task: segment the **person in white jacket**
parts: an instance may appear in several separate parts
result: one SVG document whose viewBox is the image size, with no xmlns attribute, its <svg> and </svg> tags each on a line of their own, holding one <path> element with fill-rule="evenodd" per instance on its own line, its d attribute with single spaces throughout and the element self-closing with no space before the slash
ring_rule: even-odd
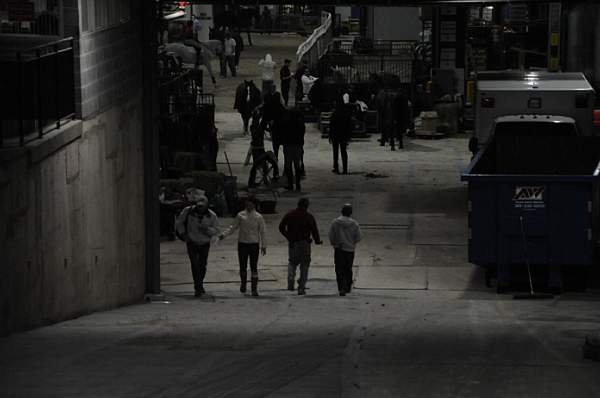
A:
<svg viewBox="0 0 600 398">
<path fill-rule="evenodd" d="M 196 297 L 202 296 L 205 292 L 203 285 L 203 281 L 205 277 L 207 268 L 207 262 L 210 246 L 211 239 L 219 233 L 217 225 L 218 220 L 216 214 L 208 208 L 208 199 L 198 189 L 191 193 L 191 198 L 195 205 L 184 208 L 176 220 L 175 228 L 178 236 L 185 240 L 188 255 L 190 259 Z"/>
<path fill-rule="evenodd" d="M 274 86 L 274 79 L 275 69 L 276 63 L 272 59 L 271 54 L 266 54 L 265 58 L 260 60 L 258 63 L 258 65 L 261 71 L 262 83 L 262 94 L 263 98 L 268 94 L 269 94 Z"/>
<path fill-rule="evenodd" d="M 249 198 L 246 202 L 245 209 L 238 213 L 230 227 L 219 236 L 220 241 L 239 228 L 238 239 L 238 245 L 239 273 L 241 281 L 240 292 L 245 293 L 247 280 L 247 267 L 248 259 L 250 259 L 251 281 L 252 296 L 258 296 L 257 286 L 258 282 L 258 271 L 257 267 L 259 254 L 259 247 L 263 255 L 266 255 L 266 225 L 263 216 L 255 210 L 255 204 L 253 199 Z"/>
<path fill-rule="evenodd" d="M 351 204 L 344 204 L 341 211 L 341 216 L 332 221 L 329 231 L 329 239 L 331 244 L 334 248 L 334 262 L 339 295 L 344 296 L 351 291 L 351 287 L 353 279 L 352 269 L 354 260 L 354 254 L 356 245 L 362 238 L 362 234 L 358 222 L 351 217 L 353 208 Z"/>
</svg>

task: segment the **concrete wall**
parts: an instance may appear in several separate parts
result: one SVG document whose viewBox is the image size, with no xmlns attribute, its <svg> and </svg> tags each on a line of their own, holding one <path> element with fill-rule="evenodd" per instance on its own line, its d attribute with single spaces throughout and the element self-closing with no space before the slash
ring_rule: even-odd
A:
<svg viewBox="0 0 600 398">
<path fill-rule="evenodd" d="M 368 22 L 367 33 L 370 38 L 388 40 L 418 40 L 422 27 L 419 17 L 421 10 L 417 7 L 372 7 L 370 10 L 371 17 Z"/>
<path fill-rule="evenodd" d="M 81 56 L 75 60 L 80 69 L 77 79 L 80 120 L 20 150 L 0 151 L 0 334 L 67 319 L 74 316 L 141 300 L 145 291 L 145 247 L 142 73 L 140 23 L 135 18 L 111 28 L 82 34 L 80 44 Z"/>
</svg>

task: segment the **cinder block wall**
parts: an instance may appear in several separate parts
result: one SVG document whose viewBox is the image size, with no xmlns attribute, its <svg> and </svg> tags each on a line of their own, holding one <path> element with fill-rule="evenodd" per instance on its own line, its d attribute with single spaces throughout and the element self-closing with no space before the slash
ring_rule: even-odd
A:
<svg viewBox="0 0 600 398">
<path fill-rule="evenodd" d="M 82 33 L 79 42 L 79 55 L 76 59 L 79 120 L 63 133 L 77 138 L 33 161 L 29 148 L 20 155 L 10 159 L 5 155 L 0 163 L 0 333 L 4 334 L 66 319 L 91 312 L 141 300 L 145 289 L 144 228 L 144 177 L 142 135 L 142 66 L 140 46 L 140 25 L 132 8 L 130 20 L 113 27 Z"/>
</svg>

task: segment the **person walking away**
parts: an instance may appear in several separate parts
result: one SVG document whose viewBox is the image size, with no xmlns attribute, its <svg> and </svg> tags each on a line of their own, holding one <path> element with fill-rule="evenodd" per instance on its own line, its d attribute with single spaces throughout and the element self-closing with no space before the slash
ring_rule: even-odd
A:
<svg viewBox="0 0 600 398">
<path fill-rule="evenodd" d="M 258 65 L 261 71 L 262 83 L 262 92 L 263 96 L 265 96 L 272 91 L 273 86 L 274 74 L 276 63 L 272 59 L 271 54 L 266 54 L 264 59 L 259 60 Z"/>
<path fill-rule="evenodd" d="M 403 137 L 410 125 L 411 121 L 411 113 L 410 108 L 409 101 L 406 95 L 400 90 L 395 97 L 394 102 L 395 132 L 399 148 L 403 150 Z M 393 139 L 392 137 L 391 145 L 393 146 Z"/>
<path fill-rule="evenodd" d="M 236 44 L 234 54 L 234 61 L 236 72 L 239 72 L 239 63 L 241 55 L 241 53 L 244 49 L 244 43 L 239 28 L 233 31 L 232 38 L 235 40 Z"/>
<path fill-rule="evenodd" d="M 257 288 L 258 282 L 258 266 L 259 248 L 263 256 L 266 255 L 266 225 L 263 216 L 256 211 L 254 200 L 250 198 L 246 200 L 245 209 L 238 213 L 230 227 L 223 232 L 218 238 L 222 240 L 234 232 L 239 229 L 238 238 L 238 249 L 239 273 L 241 282 L 240 287 L 240 293 L 246 293 L 248 259 L 250 260 L 251 278 L 251 288 L 252 296 L 259 296 Z"/>
<path fill-rule="evenodd" d="M 266 6 L 264 6 L 262 14 L 263 30 L 261 34 L 268 33 L 269 35 L 271 34 L 272 24 L 272 19 L 270 9 Z"/>
<path fill-rule="evenodd" d="M 351 218 L 353 208 L 351 204 L 344 204 L 341 211 L 341 216 L 333 220 L 330 227 L 328 236 L 331 244 L 334 248 L 334 260 L 336 277 L 339 295 L 344 296 L 351 291 L 351 287 L 353 279 L 353 274 L 352 270 L 354 259 L 355 246 L 362 238 L 360 227 L 357 221 Z"/>
<path fill-rule="evenodd" d="M 305 295 L 305 290 L 311 258 L 311 235 L 317 245 L 322 244 L 315 219 L 312 214 L 308 212 L 309 202 L 309 198 L 303 197 L 298 202 L 297 208 L 288 212 L 282 219 L 279 225 L 279 231 L 288 240 L 288 252 L 289 256 L 288 269 L 288 290 L 293 291 L 297 267 L 300 266 L 300 276 L 298 286 L 298 295 Z"/>
<path fill-rule="evenodd" d="M 340 170 L 338 160 L 340 152 L 341 154 L 343 174 L 347 174 L 348 166 L 348 162 L 347 147 L 350 140 L 353 124 L 351 118 L 351 111 L 348 104 L 343 100 L 337 102 L 333 113 L 331 117 L 330 125 L 329 140 L 332 145 L 333 153 L 333 167 L 332 172 L 339 174 Z"/>
<path fill-rule="evenodd" d="M 296 104 L 301 101 L 304 95 L 303 90 L 302 83 L 302 79 L 308 66 L 307 65 L 307 61 L 303 60 L 298 66 L 294 74 L 294 79 L 296 82 L 295 100 Z"/>
<path fill-rule="evenodd" d="M 245 80 L 237 86 L 234 104 L 234 108 L 240 113 L 243 123 L 243 128 L 244 134 L 248 134 L 249 121 L 255 108 L 261 104 L 261 94 L 260 92 L 252 80 L 247 81 Z"/>
<path fill-rule="evenodd" d="M 227 67 L 230 69 L 232 77 L 236 77 L 235 58 L 236 46 L 236 42 L 232 37 L 231 33 L 227 32 L 226 31 L 224 41 L 224 54 L 225 60 L 224 77 L 227 77 Z"/>
<path fill-rule="evenodd" d="M 302 174 L 301 161 L 302 163 L 302 153 L 305 131 L 305 126 L 301 112 L 295 109 L 287 109 L 282 112 L 280 119 L 280 129 L 283 133 L 282 141 L 284 154 L 284 173 L 286 174 L 288 182 L 286 189 L 290 190 L 294 190 L 294 181 L 296 184 L 296 191 L 301 191 L 301 187 L 300 183 Z"/>
<path fill-rule="evenodd" d="M 264 105 L 260 105 L 253 110 L 252 123 L 250 127 L 251 135 L 251 153 L 253 161 L 253 164 L 249 174 L 248 187 L 253 187 L 257 186 L 256 181 L 256 174 L 258 170 L 262 168 L 264 174 L 268 174 L 268 165 L 271 165 L 273 172 L 273 181 L 277 181 L 279 177 L 278 161 L 275 155 L 272 151 L 266 151 L 264 147 L 264 132 L 262 119 L 264 119 L 264 115 L 261 119 L 260 113 L 263 113 Z"/>
<path fill-rule="evenodd" d="M 380 146 L 385 146 L 386 142 L 390 142 L 391 151 L 395 151 L 394 140 L 395 121 L 394 108 L 395 95 L 391 90 L 387 89 L 380 90 L 375 99 L 379 116 L 381 136 L 380 141 Z"/>
<path fill-rule="evenodd" d="M 281 94 L 284 101 L 285 106 L 288 107 L 289 95 L 290 85 L 292 77 L 290 69 L 291 59 L 285 59 L 284 64 L 280 70 Z"/>
<path fill-rule="evenodd" d="M 208 199 L 198 190 L 192 191 L 192 199 L 195 204 L 184 208 L 177 218 L 175 226 L 178 237 L 186 242 L 187 253 L 190 259 L 195 292 L 195 297 L 199 297 L 205 294 L 203 283 L 206 274 L 208 257 L 211 239 L 219 233 L 217 225 L 217 217 L 215 213 L 208 208 Z"/>
<path fill-rule="evenodd" d="M 281 129 L 280 120 L 280 116 L 285 109 L 281 102 L 281 94 L 275 91 L 264 97 L 264 104 L 261 125 L 264 130 L 270 131 L 274 156 L 278 159 L 279 149 L 282 143 L 282 137 L 284 133 Z"/>
</svg>

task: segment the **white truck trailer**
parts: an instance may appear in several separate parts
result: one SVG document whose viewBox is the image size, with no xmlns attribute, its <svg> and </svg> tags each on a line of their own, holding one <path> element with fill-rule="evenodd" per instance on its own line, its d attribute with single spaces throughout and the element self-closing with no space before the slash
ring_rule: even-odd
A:
<svg viewBox="0 0 600 398">
<path fill-rule="evenodd" d="M 472 151 L 482 147 L 486 144 L 492 135 L 498 118 L 508 116 L 535 115 L 554 116 L 568 117 L 574 120 L 578 131 L 578 135 L 589 136 L 593 135 L 593 120 L 594 90 L 582 73 L 565 73 L 534 71 L 489 71 L 478 73 L 477 78 L 474 140 L 469 145 Z"/>
</svg>

